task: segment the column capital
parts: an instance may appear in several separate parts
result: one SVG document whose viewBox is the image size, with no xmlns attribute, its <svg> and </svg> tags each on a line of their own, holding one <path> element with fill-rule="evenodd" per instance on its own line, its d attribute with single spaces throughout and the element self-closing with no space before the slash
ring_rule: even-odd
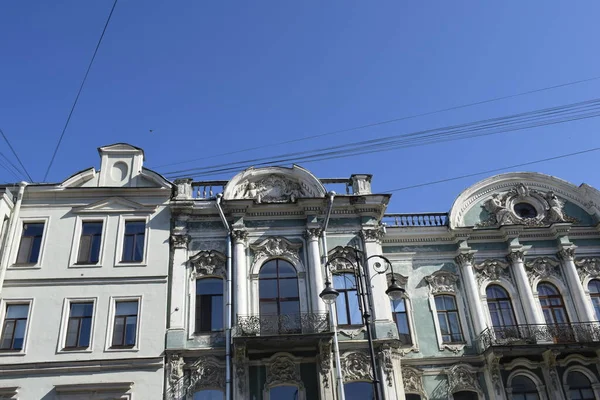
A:
<svg viewBox="0 0 600 400">
<path fill-rule="evenodd" d="M 573 261 L 575 256 L 575 252 L 576 246 L 569 246 L 571 247 L 566 247 L 560 248 L 562 249 L 557 252 L 557 255 L 561 260 L 566 261 Z"/>
<path fill-rule="evenodd" d="M 231 232 L 231 233 L 234 243 L 238 244 L 236 243 L 246 244 L 247 239 L 248 237 L 248 233 L 246 230 L 242 229 L 236 229 Z"/>
<path fill-rule="evenodd" d="M 475 251 L 470 251 L 466 252 L 459 252 L 454 259 L 456 263 L 460 266 L 468 266 L 473 264 Z"/>
<path fill-rule="evenodd" d="M 516 250 L 511 250 L 509 254 L 506 256 L 508 261 L 512 263 L 519 262 L 523 262 L 525 258 L 525 256 L 527 252 L 525 249 L 514 249 Z"/>
<path fill-rule="evenodd" d="M 307 240 L 311 241 L 314 240 L 318 240 L 322 233 L 322 228 L 318 227 L 316 228 L 307 228 L 305 232 L 304 231 L 304 236 Z"/>
<path fill-rule="evenodd" d="M 371 228 L 366 228 L 364 226 L 360 233 L 361 236 L 365 242 L 380 242 L 383 237 L 385 234 L 385 230 L 383 226 L 379 225 Z"/>
<path fill-rule="evenodd" d="M 190 236 L 186 234 L 173 234 L 175 235 L 171 235 L 171 243 L 173 248 L 176 249 L 187 249 L 188 244 L 190 240 Z"/>
</svg>

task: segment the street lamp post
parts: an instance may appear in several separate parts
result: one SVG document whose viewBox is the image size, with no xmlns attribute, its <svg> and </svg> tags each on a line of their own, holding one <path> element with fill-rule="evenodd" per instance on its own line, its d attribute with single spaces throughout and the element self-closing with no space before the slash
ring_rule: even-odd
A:
<svg viewBox="0 0 600 400">
<path fill-rule="evenodd" d="M 384 274 L 388 271 L 391 271 L 391 282 L 385 292 L 392 300 L 400 299 L 404 295 L 405 290 L 397 284 L 392 265 L 389 259 L 381 255 L 373 255 L 364 259 L 364 253 L 354 248 L 355 259 L 351 260 L 344 256 L 337 256 L 329 259 L 325 265 L 325 268 L 330 271 L 332 262 L 339 261 L 343 261 L 347 264 L 351 265 L 355 278 L 359 307 L 362 313 L 363 324 L 365 324 L 370 355 L 371 368 L 373 372 L 373 384 L 375 400 L 383 400 L 383 389 L 381 384 L 380 373 L 376 360 L 372 333 L 372 302 L 371 281 L 369 273 L 369 260 L 376 258 L 383 260 L 385 265 L 378 261 L 373 264 L 373 270 L 378 274 Z M 325 283 L 325 287 L 319 295 L 324 302 L 328 304 L 335 303 L 340 293 L 333 287 L 328 275 Z"/>
</svg>

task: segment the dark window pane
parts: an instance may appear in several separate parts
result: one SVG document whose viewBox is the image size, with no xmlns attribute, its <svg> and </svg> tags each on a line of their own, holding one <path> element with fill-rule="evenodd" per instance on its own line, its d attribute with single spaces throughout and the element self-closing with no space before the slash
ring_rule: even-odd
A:
<svg viewBox="0 0 600 400">
<path fill-rule="evenodd" d="M 79 339 L 79 346 L 82 347 L 88 347 L 90 342 L 91 332 L 91 318 L 83 318 L 81 322 L 80 334 Z"/>
<path fill-rule="evenodd" d="M 17 263 L 27 263 L 29 262 L 31 247 L 33 241 L 33 237 L 22 237 L 17 258 Z"/>
<path fill-rule="evenodd" d="M 40 236 L 36 237 L 33 238 L 33 239 L 30 256 L 29 259 L 29 263 L 37 263 L 38 261 L 41 248 L 41 245 L 42 237 Z"/>
<path fill-rule="evenodd" d="M 277 286 L 277 280 L 265 279 L 261 279 L 259 282 L 259 295 L 261 299 L 273 299 L 278 297 Z"/>
<path fill-rule="evenodd" d="M 76 347 L 77 345 L 78 334 L 79 328 L 79 320 L 77 319 L 70 319 L 68 323 L 67 330 L 66 347 Z"/>
<path fill-rule="evenodd" d="M 298 314 L 300 313 L 300 309 L 299 302 L 297 301 L 285 301 L 280 303 L 280 314 L 283 315 Z"/>
<path fill-rule="evenodd" d="M 12 347 L 12 343 L 15 329 L 15 325 L 16 325 L 14 320 L 7 320 L 4 324 L 2 335 L 2 340 L 0 346 L 1 349 L 11 349 Z"/>
<path fill-rule="evenodd" d="M 269 400 L 298 400 L 299 396 L 299 391 L 298 387 L 294 386 L 277 386 L 269 390 Z"/>
<path fill-rule="evenodd" d="M 127 318 L 126 323 L 125 345 L 131 346 L 135 345 L 136 340 L 137 318 L 138 317 L 132 316 Z"/>
<path fill-rule="evenodd" d="M 143 259 L 144 243 L 144 236 L 142 235 L 136 235 L 136 239 L 135 243 L 134 254 L 133 256 L 135 261 L 142 261 Z"/>
<path fill-rule="evenodd" d="M 43 234 L 44 227 L 44 223 L 26 223 L 25 225 L 24 223 L 24 228 L 23 235 L 26 236 L 40 236 L 40 238 Z"/>
<path fill-rule="evenodd" d="M 27 318 L 28 315 L 29 305 L 25 304 L 9 304 L 8 306 L 7 304 L 7 309 L 6 318 L 14 319 L 23 318 Z"/>
<path fill-rule="evenodd" d="M 196 293 L 198 294 L 207 295 L 216 294 L 223 295 L 223 280 L 216 278 L 205 278 L 203 279 L 198 279 L 196 282 Z"/>
<path fill-rule="evenodd" d="M 223 296 L 213 296 L 211 306 L 211 331 L 218 331 L 223 329 Z"/>
<path fill-rule="evenodd" d="M 204 278 L 196 281 L 196 332 L 208 332 L 222 330 L 223 326 L 223 280 L 218 278 Z"/>
<path fill-rule="evenodd" d="M 82 234 L 85 235 L 101 235 L 102 231 L 103 223 L 101 222 L 83 222 L 82 227 Z"/>
<path fill-rule="evenodd" d="M 279 296 L 285 298 L 291 298 L 299 296 L 298 287 L 298 283 L 297 279 L 280 279 L 279 284 L 279 292 L 280 290 Z"/>
<path fill-rule="evenodd" d="M 127 221 L 126 224 L 125 229 L 125 233 L 128 234 L 144 234 L 146 225 L 145 221 Z"/>
<path fill-rule="evenodd" d="M 115 346 L 119 346 L 123 345 L 123 338 L 125 326 L 125 319 L 122 317 L 118 317 L 116 318 L 115 319 L 115 323 L 113 329 L 113 336 L 112 345 Z"/>
<path fill-rule="evenodd" d="M 92 237 L 90 236 L 82 236 L 80 240 L 80 245 L 78 257 L 77 263 L 84 263 L 89 261 L 89 259 Z"/>
<path fill-rule="evenodd" d="M 278 264 L 278 273 L 280 278 L 296 277 L 297 275 L 295 268 L 289 263 L 285 261 L 281 260 L 277 260 Z"/>
<path fill-rule="evenodd" d="M 337 317 L 337 321 L 339 325 L 348 325 L 350 324 L 349 320 L 349 316 L 346 308 L 347 306 L 346 297 L 343 295 L 337 296 L 336 303 Z"/>
<path fill-rule="evenodd" d="M 224 394 L 222 391 L 218 390 L 202 390 L 200 391 L 195 393 L 193 399 L 194 400 L 223 400 L 225 399 Z"/>
<path fill-rule="evenodd" d="M 261 279 L 270 278 L 277 278 L 277 264 L 276 260 L 271 260 L 267 262 L 261 267 L 259 274 L 259 278 Z"/>
<path fill-rule="evenodd" d="M 277 307 L 277 303 L 273 302 L 261 302 L 260 305 L 260 311 L 259 311 L 261 315 L 277 315 L 278 313 Z"/>
<path fill-rule="evenodd" d="M 353 382 L 344 384 L 344 392 L 346 400 L 373 400 L 374 398 L 373 386 L 372 383 L 364 382 Z"/>
<path fill-rule="evenodd" d="M 116 303 L 116 315 L 137 315 L 138 307 L 138 301 L 120 301 Z"/>
</svg>

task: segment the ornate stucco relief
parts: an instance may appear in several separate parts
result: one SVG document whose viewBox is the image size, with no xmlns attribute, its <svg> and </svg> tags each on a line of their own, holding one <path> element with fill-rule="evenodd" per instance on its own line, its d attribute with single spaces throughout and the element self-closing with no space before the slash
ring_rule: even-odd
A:
<svg viewBox="0 0 600 400">
<path fill-rule="evenodd" d="M 407 366 L 402 366 L 401 371 L 405 393 L 410 394 L 416 394 L 420 395 L 422 399 L 427 400 L 428 397 L 423 385 L 423 372 L 415 368 Z"/>
<path fill-rule="evenodd" d="M 331 342 L 327 341 L 319 341 L 319 363 L 321 371 L 323 385 L 326 389 L 330 387 L 330 383 L 331 359 L 332 349 Z"/>
<path fill-rule="evenodd" d="M 584 283 L 586 279 L 591 278 L 600 278 L 600 258 L 596 257 L 588 257 L 584 258 L 577 259 L 575 263 L 582 283 Z"/>
<path fill-rule="evenodd" d="M 295 361 L 291 355 L 287 354 L 276 354 L 271 359 L 267 365 L 267 373 L 265 387 L 271 387 L 282 384 L 287 384 L 298 385 L 299 387 L 303 387 L 303 385 L 300 374 L 299 364 Z"/>
<path fill-rule="evenodd" d="M 366 353 L 360 351 L 356 351 L 345 354 L 341 361 L 344 380 L 344 382 L 363 381 L 369 381 L 373 380 L 373 374 L 369 357 Z"/>
<path fill-rule="evenodd" d="M 501 260 L 493 259 L 488 259 L 484 261 L 475 265 L 474 266 L 475 274 L 479 285 L 487 281 L 492 282 L 496 282 L 503 278 L 507 280 L 512 282 L 512 277 L 510 273 L 509 267 L 507 263 Z"/>
<path fill-rule="evenodd" d="M 270 237 L 256 244 L 250 246 L 254 253 L 254 264 L 267 258 L 276 257 L 285 257 L 295 262 L 300 262 L 299 254 L 299 250 L 303 245 L 300 243 L 293 243 L 283 237 Z"/>
<path fill-rule="evenodd" d="M 424 278 L 429 284 L 430 293 L 433 295 L 441 293 L 456 293 L 458 289 L 457 288 L 458 276 L 454 273 L 447 271 L 437 271 L 432 274 Z"/>
<path fill-rule="evenodd" d="M 477 393 L 481 396 L 483 396 L 483 392 L 478 381 L 476 372 L 466 364 L 458 364 L 445 371 L 448 377 L 448 395 L 461 391 L 472 391 Z"/>
<path fill-rule="evenodd" d="M 537 281 L 551 277 L 554 277 L 562 281 L 563 279 L 559 266 L 560 265 L 558 261 L 554 259 L 547 257 L 538 257 L 531 261 L 526 262 L 525 265 L 530 284 L 533 285 Z"/>
<path fill-rule="evenodd" d="M 190 383 L 188 387 L 188 398 L 192 397 L 194 392 L 203 389 L 218 389 L 225 390 L 225 367 L 215 357 L 207 356 L 198 358 L 190 367 Z"/>
<path fill-rule="evenodd" d="M 217 251 L 201 251 L 189 259 L 193 269 L 191 275 L 190 274 L 191 279 L 196 279 L 205 276 L 213 276 L 226 277 L 226 256 Z"/>
</svg>

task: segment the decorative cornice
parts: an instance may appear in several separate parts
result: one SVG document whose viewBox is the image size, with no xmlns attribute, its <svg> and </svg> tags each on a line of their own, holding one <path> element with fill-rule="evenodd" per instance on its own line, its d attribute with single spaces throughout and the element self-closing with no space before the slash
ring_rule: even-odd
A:
<svg viewBox="0 0 600 400">
<path fill-rule="evenodd" d="M 455 293 L 459 290 L 457 288 L 458 276 L 452 272 L 439 270 L 430 275 L 425 277 L 425 279 L 428 283 L 430 288 L 430 293 L 434 295 L 441 293 Z"/>
<path fill-rule="evenodd" d="M 270 237 L 257 244 L 251 245 L 249 246 L 254 252 L 254 264 L 255 264 L 264 258 L 277 257 L 286 257 L 295 262 L 300 262 L 299 254 L 299 250 L 303 245 L 299 243 L 293 243 L 283 237 Z"/>
<path fill-rule="evenodd" d="M 479 285 L 487 281 L 497 282 L 502 277 L 512 282 L 512 280 L 507 263 L 497 259 L 488 259 L 474 266 L 476 277 Z"/>
<path fill-rule="evenodd" d="M 227 259 L 225 255 L 217 251 L 212 250 L 210 251 L 201 251 L 189 259 L 194 268 L 191 275 L 191 279 L 196 279 L 205 276 L 217 276 L 225 278 L 226 276 L 226 263 Z"/>
</svg>

